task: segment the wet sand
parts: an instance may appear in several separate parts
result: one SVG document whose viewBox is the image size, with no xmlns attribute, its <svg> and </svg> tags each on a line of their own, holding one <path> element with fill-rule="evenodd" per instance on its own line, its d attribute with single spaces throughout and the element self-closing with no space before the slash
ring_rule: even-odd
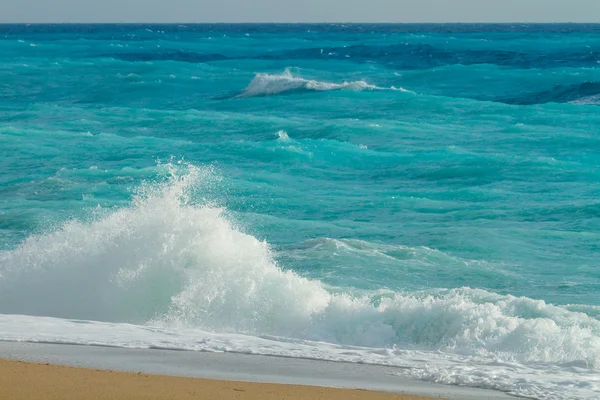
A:
<svg viewBox="0 0 600 400">
<path fill-rule="evenodd" d="M 131 400 L 152 399 L 171 400 L 204 399 L 247 399 L 266 400 L 287 399 L 291 400 L 312 399 L 345 400 L 349 399 L 364 400 L 431 400 L 427 397 L 362 390 L 275 384 L 189 378 L 138 373 L 109 371 L 11 360 L 0 360 L 0 398 L 8 400 L 66 400 L 77 399 L 98 400 L 117 400 L 124 399 Z"/>
<path fill-rule="evenodd" d="M 120 399 L 126 397 L 117 390 L 108 397 L 100 397 L 101 392 L 93 392 L 79 381 L 99 381 L 96 387 L 110 390 L 117 385 L 103 378 L 81 377 L 71 377 L 72 371 L 120 371 L 116 372 L 105 372 L 100 375 L 127 373 L 131 376 L 152 376 L 142 382 L 146 384 L 164 379 L 183 382 L 192 377 L 191 382 L 229 382 L 240 382 L 253 382 L 259 385 L 246 386 L 269 388 L 275 387 L 283 389 L 263 389 L 275 393 L 274 397 L 259 392 L 258 397 L 271 398 L 296 398 L 285 394 L 293 387 L 312 387 L 312 392 L 305 398 L 320 398 L 318 393 L 326 393 L 323 398 L 336 398 L 328 388 L 348 389 L 346 393 L 372 395 L 377 392 L 413 395 L 417 398 L 464 400 L 510 400 L 516 398 L 497 391 L 474 388 L 444 385 L 417 380 L 404 376 L 402 371 L 406 368 L 364 364 L 222 352 L 178 351 L 159 349 L 140 349 L 86 345 L 15 342 L 0 341 L 0 360 L 22 361 L 35 364 L 11 364 L 7 361 L 0 365 L 0 400 L 28 398 L 46 400 L 79 398 L 84 399 Z M 22 367 L 36 364 L 40 367 L 47 367 L 53 371 L 60 371 L 60 367 L 49 367 L 57 365 L 72 367 L 54 375 L 57 379 L 42 379 L 43 375 L 21 370 L 21 376 L 11 370 L 16 365 Z M 158 388 L 149 390 L 150 395 L 164 393 L 168 396 L 171 389 L 161 392 L 160 387 L 177 387 L 182 384 L 159 383 Z M 16 397 L 19 390 L 31 390 L 30 386 L 40 387 L 44 395 L 24 393 L 25 397 Z M 48 397 L 52 390 L 59 390 L 71 397 Z M 196 398 L 212 398 L 200 393 L 207 393 L 208 384 L 204 384 Z M 61 379 L 70 382 L 80 382 L 78 387 L 69 389 Z M 230 394 L 234 395 L 238 392 L 228 385 Z"/>
</svg>

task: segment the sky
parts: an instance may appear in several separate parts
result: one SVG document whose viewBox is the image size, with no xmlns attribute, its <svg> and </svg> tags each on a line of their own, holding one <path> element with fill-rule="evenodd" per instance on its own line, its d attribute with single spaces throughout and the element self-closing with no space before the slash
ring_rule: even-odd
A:
<svg viewBox="0 0 600 400">
<path fill-rule="evenodd" d="M 0 0 L 0 22 L 215 22 L 600 22 L 600 0 L 99 0 Z"/>
</svg>

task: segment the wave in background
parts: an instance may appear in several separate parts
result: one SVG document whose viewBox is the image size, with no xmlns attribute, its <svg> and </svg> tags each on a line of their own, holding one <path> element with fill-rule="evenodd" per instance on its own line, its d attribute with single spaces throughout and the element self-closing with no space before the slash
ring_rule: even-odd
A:
<svg viewBox="0 0 600 400">
<path fill-rule="evenodd" d="M 14 249 L 0 253 L 0 312 L 155 326 L 171 330 L 189 330 L 256 337 L 280 337 L 303 341 L 303 346 L 322 346 L 317 341 L 339 346 L 360 346 L 363 352 L 387 355 L 387 363 L 405 364 L 407 355 L 432 358 L 421 368 L 415 368 L 405 373 L 424 379 L 495 388 L 533 397 L 558 399 L 591 398 L 586 393 L 597 393 L 600 383 L 589 378 L 600 368 L 600 321 L 595 313 L 580 309 L 554 306 L 541 301 L 502 295 L 469 288 L 448 290 L 444 289 L 400 293 L 382 289 L 368 292 L 345 288 L 331 288 L 316 280 L 307 279 L 278 265 L 268 244 L 242 232 L 225 215 L 225 210 L 195 199 L 194 193 L 218 182 L 218 175 L 208 167 L 166 165 L 170 178 L 159 183 L 142 185 L 129 207 L 96 211 L 88 221 L 71 220 L 49 234 L 31 236 Z M 507 365 L 507 380 L 495 379 L 498 364 Z M 463 363 L 465 359 L 482 372 L 475 376 Z M 317 357 L 332 358 L 326 344 L 322 353 L 309 352 Z M 36 340 L 36 336 L 15 338 L 3 330 L 5 339 Z M 188 338 L 171 347 L 189 348 Z M 518 374 L 527 377 L 525 382 L 510 383 Z M 570 384 L 550 385 L 559 376 Z M 134 338 L 127 345 L 152 344 Z M 267 351 L 255 350 L 266 354 L 277 353 L 279 344 Z M 365 358 L 362 362 L 382 362 L 382 358 Z"/>
<path fill-rule="evenodd" d="M 518 97 L 507 99 L 498 99 L 498 101 L 515 105 L 530 105 L 550 103 L 592 104 L 598 104 L 600 101 L 600 82 L 584 82 L 570 85 L 557 85 L 551 89 L 531 94 L 522 94 Z"/>
<path fill-rule="evenodd" d="M 246 98 L 267 96 L 288 93 L 349 90 L 347 91 L 396 91 L 414 94 L 416 92 L 400 87 L 383 87 L 367 83 L 367 80 L 347 81 L 338 83 L 304 78 L 293 74 L 288 67 L 282 74 L 257 73 L 250 83 L 242 92 L 234 97 L 239 98 Z M 600 83 L 589 81 L 581 83 L 576 83 L 569 85 L 556 85 L 549 89 L 537 91 L 529 91 L 523 88 L 519 93 L 508 96 L 500 95 L 480 99 L 512 105 L 535 105 L 551 103 L 565 103 L 587 105 L 597 105 L 600 101 Z M 471 98 L 473 94 L 465 93 L 461 94 L 443 93 L 447 96 Z M 227 99 L 231 97 L 224 97 L 218 99 Z"/>
<path fill-rule="evenodd" d="M 355 91 L 376 90 L 395 90 L 405 92 L 410 92 L 406 89 L 393 87 L 388 88 L 384 88 L 369 84 L 365 80 L 337 83 L 306 79 L 298 76 L 294 76 L 289 69 L 285 69 L 284 73 L 278 74 L 258 73 L 243 92 L 236 96 L 241 98 L 263 96 L 273 95 L 286 92 L 302 90 L 313 91 L 324 91 L 347 90 Z"/>
</svg>

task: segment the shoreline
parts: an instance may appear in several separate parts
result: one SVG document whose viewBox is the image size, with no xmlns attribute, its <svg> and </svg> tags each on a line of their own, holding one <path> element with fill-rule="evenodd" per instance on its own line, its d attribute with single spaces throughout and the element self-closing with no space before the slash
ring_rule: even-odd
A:
<svg viewBox="0 0 600 400">
<path fill-rule="evenodd" d="M 235 382 L 244 391 L 243 398 L 253 399 L 252 393 L 256 393 L 257 398 L 270 398 L 265 393 L 275 390 L 278 398 L 298 399 L 303 398 L 335 398 L 419 400 L 441 398 L 452 400 L 503 400 L 516 398 L 504 393 L 490 390 L 443 385 L 406 378 L 398 375 L 398 368 L 371 365 L 229 353 L 219 353 L 147 349 L 139 349 L 61 344 L 10 342 L 0 342 L 0 367 L 4 371 L 13 371 L 28 381 L 42 382 L 38 376 L 51 375 L 59 370 L 76 377 L 83 373 L 88 380 L 102 379 L 113 371 L 115 375 L 125 374 L 120 382 L 125 382 L 136 376 L 157 376 L 156 380 L 177 389 L 179 380 L 191 379 L 191 383 L 183 384 L 215 390 L 213 398 L 242 398 L 238 397 L 221 397 L 222 390 L 232 392 L 231 386 Z M 21 399 L 40 398 L 40 396 L 16 397 L 0 390 L 0 398 Z M 70 399 L 63 395 L 70 392 L 62 384 L 55 390 L 63 390 L 62 396 L 55 399 Z M 9 379 L 9 387 L 14 387 L 13 380 Z M 7 379 L 7 372 L 0 379 Z M 334 397 L 340 389 L 340 397 Z M 358 397 L 354 396 L 377 396 L 373 397 Z"/>
<path fill-rule="evenodd" d="M 15 400 L 28 400 L 38 398 L 49 400 L 61 400 L 78 399 L 82 394 L 95 399 L 123 399 L 134 400 L 141 399 L 180 400 L 204 398 L 211 399 L 238 399 L 275 400 L 283 398 L 294 400 L 302 399 L 361 400 L 430 400 L 434 398 L 402 394 L 368 391 L 357 389 L 345 389 L 322 387 L 203 379 L 139 373 L 92 369 L 51 364 L 44 364 L 13 360 L 0 359 L 0 368 L 3 372 L 0 376 L 0 398 Z M 30 385 L 33 380 L 36 385 Z"/>
</svg>

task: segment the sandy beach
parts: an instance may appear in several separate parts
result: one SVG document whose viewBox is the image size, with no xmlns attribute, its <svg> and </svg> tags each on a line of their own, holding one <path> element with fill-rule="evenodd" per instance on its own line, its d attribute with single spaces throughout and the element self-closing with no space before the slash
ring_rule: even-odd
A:
<svg viewBox="0 0 600 400">
<path fill-rule="evenodd" d="M 292 358 L 229 353 L 118 348 L 103 346 L 85 346 L 62 344 L 7 342 L 0 342 L 0 399 L 61 399 L 82 398 L 81 393 L 86 393 L 85 399 L 177 399 L 196 398 L 219 399 L 255 398 L 264 399 L 296 398 L 325 399 L 437 399 L 466 400 L 507 400 L 515 398 L 504 393 L 482 389 L 443 385 L 401 377 L 399 368 L 382 366 Z"/>
<path fill-rule="evenodd" d="M 463 400 L 507 400 L 515 398 L 500 392 L 481 389 L 442 385 L 400 377 L 398 368 L 303 359 L 242 354 L 150 349 L 131 349 L 100 346 L 84 346 L 61 344 L 0 342 L 0 399 L 18 400 L 23 399 L 65 400 L 77 398 L 94 399 L 179 399 L 197 398 L 216 399 L 339 399 L 440 399 Z"/>
<path fill-rule="evenodd" d="M 309 399 L 412 400 L 432 399 L 426 397 L 361 390 L 341 389 L 295 385 L 289 385 L 213 380 L 99 370 L 10 360 L 0 360 L 0 398 L 14 400 L 29 400 L 34 399 L 57 400 L 79 399 L 83 397 L 90 400 L 95 399 L 109 400 L 120 399 L 171 399 L 176 400 L 201 399 Z"/>
</svg>

